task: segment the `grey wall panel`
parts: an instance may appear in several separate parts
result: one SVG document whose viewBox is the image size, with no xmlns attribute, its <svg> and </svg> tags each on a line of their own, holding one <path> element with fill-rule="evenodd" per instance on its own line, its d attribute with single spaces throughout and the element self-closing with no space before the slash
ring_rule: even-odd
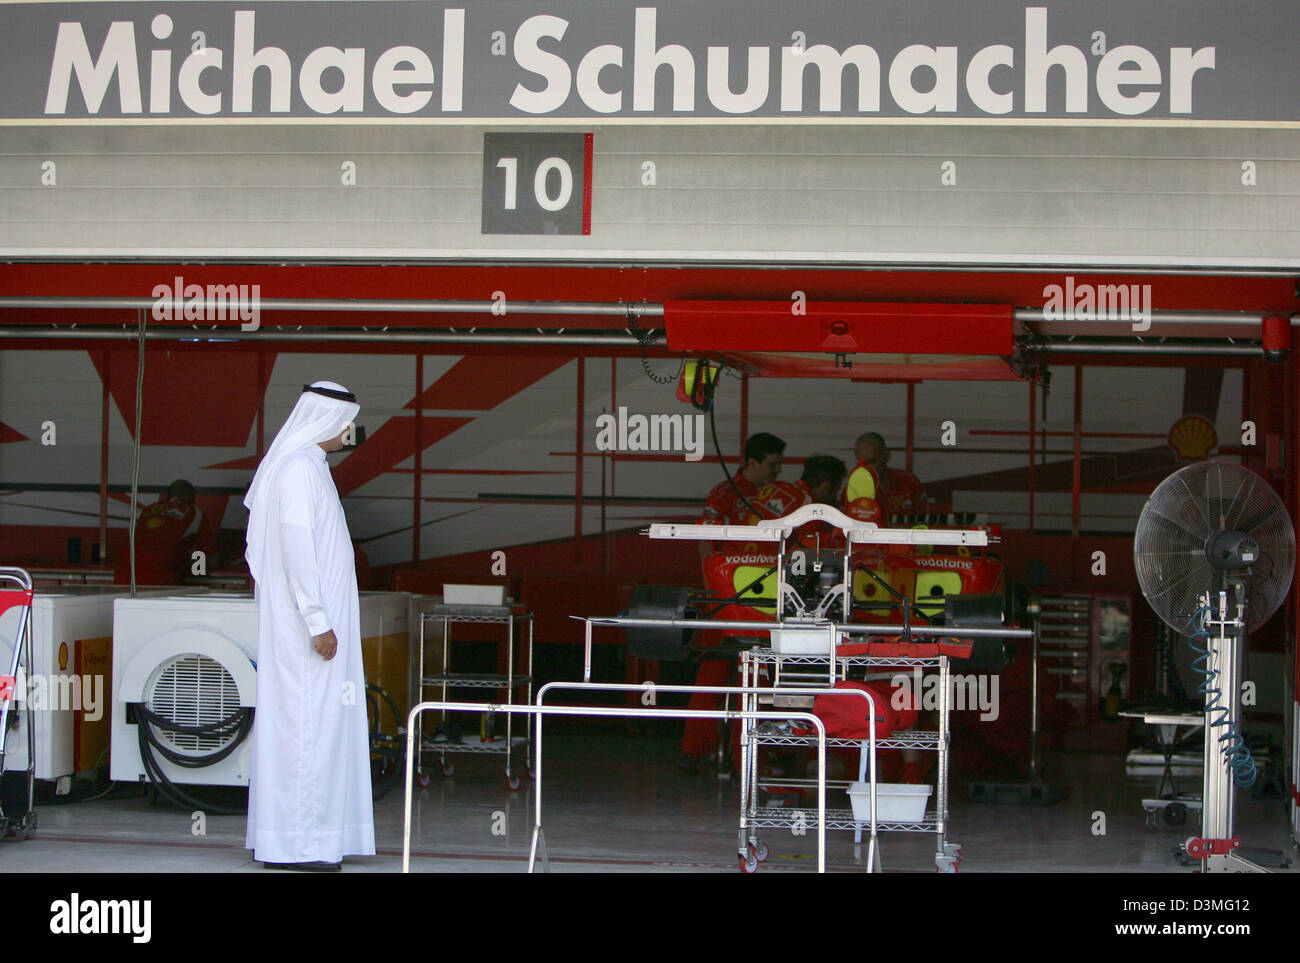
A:
<svg viewBox="0 0 1300 963">
<path fill-rule="evenodd" d="M 713 259 L 867 263 L 1098 264 L 1288 268 L 1300 266 L 1300 131 L 1253 129 L 772 125 L 764 127 L 657 126 L 595 128 L 591 236 L 484 235 L 481 231 L 482 127 L 251 126 L 0 128 L 0 256 L 327 257 L 646 259 L 683 261 Z M 356 187 L 341 184 L 342 164 L 356 164 Z M 955 164 L 956 185 L 940 183 L 943 163 Z M 655 164 L 655 185 L 642 185 L 642 164 Z M 56 185 L 41 185 L 47 161 L 55 165 Z M 1243 184 L 1243 162 L 1254 163 L 1254 185 Z"/>
</svg>

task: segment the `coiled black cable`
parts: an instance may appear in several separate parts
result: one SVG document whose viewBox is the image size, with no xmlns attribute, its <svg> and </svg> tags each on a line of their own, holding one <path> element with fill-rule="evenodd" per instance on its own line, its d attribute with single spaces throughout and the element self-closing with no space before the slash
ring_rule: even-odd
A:
<svg viewBox="0 0 1300 963">
<path fill-rule="evenodd" d="M 1255 784 L 1258 773 L 1252 754 L 1241 735 L 1239 725 L 1230 721 L 1231 709 L 1220 701 L 1223 694 L 1221 689 L 1210 684 L 1218 674 L 1208 664 L 1215 653 L 1208 625 L 1209 608 L 1201 608 L 1196 615 L 1196 630 L 1188 639 L 1189 646 L 1196 654 L 1191 667 L 1203 678 L 1196 691 L 1206 696 L 1205 711 L 1207 715 L 1206 738 L 1210 738 L 1212 728 L 1222 730 L 1217 739 L 1226 762 L 1232 771 L 1234 781 L 1238 788 L 1249 788 Z M 1204 648 L 1195 644 L 1196 639 L 1205 639 Z"/>
<path fill-rule="evenodd" d="M 136 715 L 138 742 L 142 766 L 158 794 L 175 805 L 221 815 L 240 815 L 246 811 L 202 801 L 182 790 L 166 776 L 154 754 L 155 750 L 167 760 L 179 766 L 194 769 L 208 767 L 226 758 L 246 739 L 252 728 L 255 709 L 243 706 L 226 718 L 214 723 L 196 726 L 185 726 L 152 712 L 142 703 L 134 703 L 133 707 Z M 217 738 L 235 737 L 217 752 L 201 756 L 180 754 L 163 744 L 154 730 L 155 725 L 160 731 Z"/>
</svg>

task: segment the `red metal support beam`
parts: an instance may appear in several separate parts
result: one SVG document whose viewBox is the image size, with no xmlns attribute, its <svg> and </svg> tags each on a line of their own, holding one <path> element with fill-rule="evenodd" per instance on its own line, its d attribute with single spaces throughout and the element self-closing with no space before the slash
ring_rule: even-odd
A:
<svg viewBox="0 0 1300 963">
<path fill-rule="evenodd" d="M 412 564 L 418 566 L 422 557 L 421 535 L 422 536 L 421 516 L 423 467 L 422 463 L 423 441 L 423 411 L 424 375 L 423 354 L 417 354 L 415 359 L 414 412 L 413 425 L 414 441 L 414 474 L 412 554 Z"/>
<path fill-rule="evenodd" d="M 741 377 L 741 394 L 739 424 L 738 455 L 741 468 L 745 467 L 744 454 L 744 447 L 749 435 L 749 373 L 743 373 Z"/>
<path fill-rule="evenodd" d="M 1028 403 L 1029 410 L 1028 485 L 1028 531 L 1030 535 L 1034 535 L 1035 525 L 1035 506 L 1036 484 L 1035 476 L 1037 453 L 1037 438 L 1036 434 L 1037 420 L 1037 384 L 1032 378 L 1029 382 Z"/>
<path fill-rule="evenodd" d="M 108 562 L 107 529 L 108 478 L 109 462 L 109 432 L 111 399 L 110 394 L 110 379 L 109 375 L 111 353 L 106 350 L 102 352 L 103 370 L 101 404 L 100 510 L 99 527 L 100 563 Z"/>
<path fill-rule="evenodd" d="M 609 483 L 608 497 L 612 500 L 616 491 L 616 458 L 602 459 L 602 495 L 606 494 L 603 474 L 608 471 Z M 614 571 L 613 539 L 611 535 L 602 540 L 602 574 L 612 575 Z M 617 373 L 618 363 L 616 358 L 610 358 L 610 411 L 617 416 L 618 405 L 617 396 Z M 602 534 L 606 532 L 606 500 L 602 498 L 601 515 Z"/>
<path fill-rule="evenodd" d="M 909 382 L 906 386 L 906 448 L 905 467 L 908 472 L 914 472 L 915 413 L 915 383 Z"/>
<path fill-rule="evenodd" d="M 1300 461 L 1296 460 L 1300 452 L 1300 414 L 1296 411 L 1300 402 L 1300 363 L 1293 355 L 1286 363 L 1288 371 L 1287 386 L 1287 403 L 1285 469 L 1290 483 L 1286 488 L 1290 494 L 1289 505 L 1293 520 L 1300 516 Z M 1300 647 L 1297 643 L 1297 624 L 1300 620 L 1300 566 L 1296 566 L 1293 578 L 1293 586 L 1287 603 L 1288 609 L 1287 633 L 1293 655 L 1293 680 L 1292 691 L 1295 704 L 1300 704 Z M 1298 788 L 1293 780 L 1291 787 L 1293 795 Z"/>
<path fill-rule="evenodd" d="M 581 544 L 583 529 L 583 462 L 585 415 L 585 358 L 579 356 L 577 360 L 575 416 L 575 501 L 573 559 L 574 568 L 579 568 L 581 564 Z"/>
<path fill-rule="evenodd" d="M 1074 433 L 1072 487 L 1072 537 L 1077 540 L 1080 534 L 1081 481 L 1082 471 L 1082 427 L 1083 369 L 1081 365 L 1074 365 L 1074 378 L 1073 433 Z"/>
</svg>

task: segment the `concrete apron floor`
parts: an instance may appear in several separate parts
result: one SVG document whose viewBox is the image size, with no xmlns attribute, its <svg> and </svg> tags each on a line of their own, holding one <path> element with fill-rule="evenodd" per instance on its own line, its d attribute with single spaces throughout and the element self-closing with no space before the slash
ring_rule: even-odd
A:
<svg viewBox="0 0 1300 963">
<path fill-rule="evenodd" d="M 552 872 L 737 872 L 738 787 L 708 770 L 694 776 L 678 772 L 677 745 L 670 740 L 547 734 L 544 824 Z M 1193 812 L 1184 826 L 1147 830 L 1140 799 L 1154 793 L 1155 780 L 1126 777 L 1121 754 L 1065 754 L 1049 759 L 1049 780 L 1072 789 L 1067 799 L 1051 807 L 968 803 L 965 780 L 958 781 L 951 798 L 949 841 L 962 844 L 961 872 L 1139 872 L 1190 873 L 1170 855 L 1175 845 L 1199 832 L 1199 819 Z M 38 808 L 39 828 L 34 839 L 6 841 L 0 849 L 6 871 L 103 873 L 206 872 L 265 872 L 244 847 L 245 816 L 208 815 L 202 836 L 190 811 L 153 803 L 132 787 L 119 787 L 104 799 Z M 524 872 L 534 817 L 534 785 L 526 780 L 517 793 L 506 790 L 502 757 L 454 754 L 455 776 L 441 777 L 435 757 L 425 757 L 433 776 L 428 788 L 415 787 L 411 868 L 413 872 Z M 401 868 L 403 803 L 401 782 L 375 806 L 377 856 L 347 858 L 344 872 L 399 872 Z M 1253 800 L 1244 792 L 1237 830 L 1247 847 L 1273 848 L 1295 857 L 1283 802 Z M 813 824 L 802 837 L 785 830 L 763 831 L 771 855 L 759 872 L 808 872 L 816 869 L 816 830 Z M 881 857 L 885 871 L 934 873 L 934 834 L 890 833 L 881 835 Z M 865 868 L 866 846 L 854 847 L 851 831 L 827 832 L 827 869 L 861 873 Z M 828 793 L 830 808 L 848 808 L 845 795 Z M 1182 778 L 1179 789 L 1197 791 L 1192 778 Z"/>
</svg>

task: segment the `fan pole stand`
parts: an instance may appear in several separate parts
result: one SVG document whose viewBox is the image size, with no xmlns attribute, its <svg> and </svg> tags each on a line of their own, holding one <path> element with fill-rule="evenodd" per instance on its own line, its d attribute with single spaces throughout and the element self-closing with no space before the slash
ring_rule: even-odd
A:
<svg viewBox="0 0 1300 963">
<path fill-rule="evenodd" d="M 1206 710 L 1205 725 L 1201 836 L 1189 838 L 1184 845 L 1187 856 L 1201 860 L 1204 873 L 1246 872 L 1263 873 L 1270 871 L 1240 855 L 1241 839 L 1234 834 L 1236 815 L 1237 791 L 1231 769 L 1215 735 L 1216 713 Z M 1236 602 L 1237 616 L 1229 617 L 1228 592 L 1204 596 L 1204 603 L 1213 609 L 1205 625 L 1212 635 L 1206 643 L 1214 648 L 1206 666 L 1215 684 L 1206 686 L 1218 690 L 1228 709 L 1227 721 L 1235 727 L 1240 719 L 1240 687 L 1244 660 L 1241 640 L 1245 631 L 1245 613 L 1244 594 Z M 1216 697 L 1206 694 L 1207 708 Z"/>
</svg>

